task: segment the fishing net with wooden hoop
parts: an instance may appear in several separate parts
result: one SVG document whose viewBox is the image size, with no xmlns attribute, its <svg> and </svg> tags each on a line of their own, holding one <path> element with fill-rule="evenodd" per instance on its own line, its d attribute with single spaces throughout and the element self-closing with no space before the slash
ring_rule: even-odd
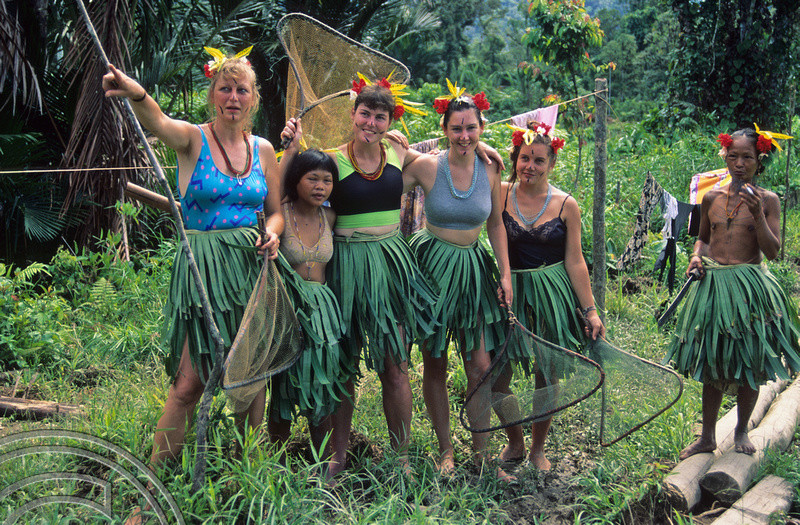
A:
<svg viewBox="0 0 800 525">
<path fill-rule="evenodd" d="M 293 307 L 274 262 L 266 258 L 255 287 L 250 297 L 237 333 L 226 358 L 222 380 L 222 389 L 226 391 L 232 409 L 237 413 L 245 411 L 264 385 L 267 379 L 287 369 L 297 360 L 303 347 L 303 336 Z M 259 212 L 259 230 L 264 233 L 263 213 Z"/>
<path fill-rule="evenodd" d="M 391 76 L 392 82 L 406 84 L 410 78 L 410 72 L 404 64 L 348 37 L 315 19 L 299 13 L 290 13 L 281 18 L 277 25 L 278 36 L 288 56 L 292 72 L 287 81 L 286 118 L 303 117 L 303 137 L 307 146 L 325 149 L 347 142 L 351 138 L 350 115 L 353 105 L 349 98 L 350 90 L 358 72 L 370 79 L 379 79 Z"/>
<path fill-rule="evenodd" d="M 467 394 L 459 415 L 463 427 L 473 432 L 487 432 L 547 419 L 562 411 L 575 407 L 569 412 L 572 423 L 594 431 L 601 445 L 608 446 L 628 436 L 663 413 L 679 399 L 683 389 L 682 379 L 672 370 L 621 350 L 601 337 L 587 344 L 585 356 L 542 339 L 522 325 L 513 313 L 509 311 L 509 327 L 505 343 L 494 357 L 490 368 L 474 389 Z"/>
</svg>

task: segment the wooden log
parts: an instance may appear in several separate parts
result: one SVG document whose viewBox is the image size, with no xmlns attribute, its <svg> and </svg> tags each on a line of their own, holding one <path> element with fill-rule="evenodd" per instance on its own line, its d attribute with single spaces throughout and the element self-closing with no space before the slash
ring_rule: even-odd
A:
<svg viewBox="0 0 800 525">
<path fill-rule="evenodd" d="M 757 428 L 750 432 L 749 436 L 757 451 L 752 455 L 743 454 L 730 450 L 722 454 L 714 463 L 700 481 L 701 488 L 723 504 L 729 506 L 739 499 L 749 486 L 762 462 L 768 449 L 783 451 L 789 446 L 800 416 L 800 378 L 797 378 L 775 401 Z"/>
<path fill-rule="evenodd" d="M 14 416 L 27 419 L 33 419 L 38 420 L 50 417 L 75 416 L 84 416 L 85 412 L 83 406 L 64 404 L 49 401 L 31 400 L 0 396 L 0 414 L 4 417 Z"/>
<path fill-rule="evenodd" d="M 766 477 L 750 490 L 729 509 L 710 525 L 740 525 L 744 523 L 751 525 L 767 525 L 777 522 L 770 519 L 770 515 L 779 512 L 787 513 L 791 507 L 794 495 L 793 484 L 777 476 L 771 475 Z"/>
<path fill-rule="evenodd" d="M 721 456 L 723 452 L 733 447 L 733 432 L 738 418 L 737 407 L 735 406 L 717 422 L 715 429 L 718 445 L 718 449 L 713 453 L 696 454 L 678 463 L 674 469 L 664 478 L 663 485 L 666 496 L 672 507 L 681 512 L 689 512 L 699 503 L 702 495 L 699 480 L 709 469 L 716 457 Z M 748 424 L 748 430 L 755 428 L 764 416 L 775 397 L 786 385 L 789 381 L 775 381 L 761 386 L 756 406 Z"/>
<path fill-rule="evenodd" d="M 693 509 L 701 499 L 702 494 L 699 483 L 700 477 L 705 474 L 714 461 L 715 457 L 713 453 L 709 452 L 694 455 L 682 461 L 664 478 L 663 485 L 665 494 L 671 506 L 680 512 L 686 513 Z"/>
<path fill-rule="evenodd" d="M 157 209 L 170 213 L 171 211 L 168 198 L 158 193 L 149 190 L 133 183 L 128 182 L 125 189 L 125 195 Z M 179 210 L 181 209 L 180 203 L 176 202 Z"/>
</svg>

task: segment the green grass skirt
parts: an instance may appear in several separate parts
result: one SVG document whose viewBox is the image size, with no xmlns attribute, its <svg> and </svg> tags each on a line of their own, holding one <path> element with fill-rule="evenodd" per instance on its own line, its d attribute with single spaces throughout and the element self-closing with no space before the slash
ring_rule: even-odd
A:
<svg viewBox="0 0 800 525">
<path fill-rule="evenodd" d="M 585 341 L 585 336 L 576 309 L 580 306 L 563 262 L 527 270 L 512 270 L 512 281 L 514 293 L 513 310 L 522 324 L 532 332 L 549 342 L 581 354 Z M 507 351 L 510 359 L 522 365 L 528 371 L 528 364 L 532 357 L 532 349 L 525 345 L 509 345 Z M 538 356 L 539 361 L 543 360 L 544 356 Z"/>
<path fill-rule="evenodd" d="M 436 295 L 415 261 L 408 246 L 397 230 L 384 235 L 369 235 L 356 232 L 350 237 L 334 236 L 334 254 L 328 266 L 328 284 L 338 299 L 341 307 L 346 333 L 341 343 L 354 360 L 364 348 L 364 360 L 368 367 L 382 373 L 385 366 L 384 360 L 388 355 L 397 363 L 409 360 L 408 347 L 404 344 L 403 331 L 408 344 L 431 337 L 437 325 L 433 312 L 436 302 Z"/>
<path fill-rule="evenodd" d="M 677 370 L 688 377 L 713 384 L 725 392 L 732 385 L 747 385 L 753 389 L 775 377 L 788 379 L 786 365 L 795 372 L 800 370 L 800 325 L 795 307 L 785 294 L 772 274 L 764 266 L 747 264 L 733 265 L 718 265 L 704 258 L 706 274 L 702 280 L 693 284 L 686 297 L 684 306 L 677 319 L 676 333 L 672 340 L 665 361 L 673 361 Z"/>
<path fill-rule="evenodd" d="M 481 337 L 485 337 L 485 348 L 489 353 L 499 348 L 504 341 L 507 327 L 506 317 L 500 307 L 497 295 L 499 273 L 494 261 L 484 246 L 478 241 L 466 246 L 457 245 L 441 239 L 426 229 L 422 229 L 410 239 L 410 246 L 422 269 L 438 289 L 439 298 L 435 308 L 436 319 L 443 328 L 438 330 L 426 341 L 427 347 L 433 357 L 437 358 L 447 351 L 448 344 L 453 341 L 460 352 L 464 352 L 468 360 L 472 350 L 480 348 Z M 463 332 L 464 339 L 459 335 Z"/>
<path fill-rule="evenodd" d="M 210 301 L 214 319 L 224 341 L 225 347 L 229 348 L 236 335 L 244 312 L 259 275 L 261 259 L 255 252 L 240 249 L 233 246 L 254 246 L 258 234 L 254 228 L 236 228 L 216 231 L 206 231 L 187 230 L 188 241 Z M 177 376 L 184 342 L 188 337 L 189 351 L 194 368 L 204 384 L 214 362 L 214 343 L 205 326 L 198 292 L 191 275 L 185 250 L 179 245 L 174 261 L 167 301 L 164 310 L 165 320 L 164 339 L 169 348 L 165 363 L 167 372 L 173 378 Z"/>
<path fill-rule="evenodd" d="M 348 394 L 344 387 L 345 382 L 356 374 L 351 361 L 338 343 L 344 332 L 344 326 L 338 302 L 329 287 L 324 284 L 302 279 L 280 255 L 278 259 L 278 267 L 305 337 L 305 346 L 299 358 L 289 370 L 274 377 L 271 383 L 272 415 L 291 421 L 298 413 L 307 417 L 313 425 L 319 424 L 325 417 L 334 412 L 341 402 Z"/>
</svg>

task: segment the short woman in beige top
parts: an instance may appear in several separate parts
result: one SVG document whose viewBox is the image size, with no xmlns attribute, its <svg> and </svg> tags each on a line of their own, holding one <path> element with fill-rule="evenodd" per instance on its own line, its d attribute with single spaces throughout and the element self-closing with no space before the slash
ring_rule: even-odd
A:
<svg viewBox="0 0 800 525">
<path fill-rule="evenodd" d="M 288 166 L 284 191 L 287 199 L 282 206 L 286 226 L 281 237 L 279 267 L 305 336 L 305 347 L 297 362 L 287 371 L 273 379 L 268 427 L 272 442 L 282 443 L 289 439 L 292 419 L 299 413 L 308 417 L 312 443 L 319 450 L 326 434 L 330 429 L 329 416 L 348 395 L 343 385 L 353 374 L 339 347 L 339 341 L 344 329 L 338 302 L 325 283 L 326 265 L 333 253 L 332 228 L 335 221 L 335 214 L 330 207 L 322 205 L 329 199 L 334 180 L 339 176 L 336 164 L 327 154 L 313 148 L 295 157 Z"/>
</svg>

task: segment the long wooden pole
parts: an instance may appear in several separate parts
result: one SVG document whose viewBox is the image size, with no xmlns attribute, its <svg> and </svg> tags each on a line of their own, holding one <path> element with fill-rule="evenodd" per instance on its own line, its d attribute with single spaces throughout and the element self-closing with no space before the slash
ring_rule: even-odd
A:
<svg viewBox="0 0 800 525">
<path fill-rule="evenodd" d="M 203 487 L 205 474 L 207 443 L 207 428 L 211 404 L 216 387 L 221 375 L 224 356 L 224 341 L 214 321 L 211 306 L 193 254 L 189 246 L 181 215 L 161 166 L 147 140 L 143 130 L 128 100 L 122 99 L 122 103 L 155 172 L 157 178 L 164 188 L 174 220 L 181 247 L 186 256 L 191 275 L 198 292 L 205 324 L 214 343 L 216 357 L 215 362 L 204 389 L 198 412 L 196 439 L 197 446 L 192 488 L 196 491 Z M 110 63 L 96 32 L 82 0 L 75 0 L 99 55 L 106 65 Z"/>
<path fill-rule="evenodd" d="M 593 207 L 592 290 L 600 318 L 605 322 L 605 301 L 607 276 L 606 267 L 605 207 L 606 202 L 607 136 L 607 104 L 608 98 L 607 79 L 597 78 L 595 87 L 594 131 L 595 138 L 594 159 L 594 186 Z"/>
<path fill-rule="evenodd" d="M 782 209 L 782 223 L 781 246 L 781 260 L 785 259 L 786 222 L 790 185 L 790 163 L 792 147 L 793 143 L 787 141 L 786 153 L 785 182 L 784 201 Z M 792 134 L 792 118 L 794 114 L 795 106 L 795 87 L 793 86 L 791 90 L 789 118 L 789 123 L 787 132 L 788 136 Z"/>
</svg>

